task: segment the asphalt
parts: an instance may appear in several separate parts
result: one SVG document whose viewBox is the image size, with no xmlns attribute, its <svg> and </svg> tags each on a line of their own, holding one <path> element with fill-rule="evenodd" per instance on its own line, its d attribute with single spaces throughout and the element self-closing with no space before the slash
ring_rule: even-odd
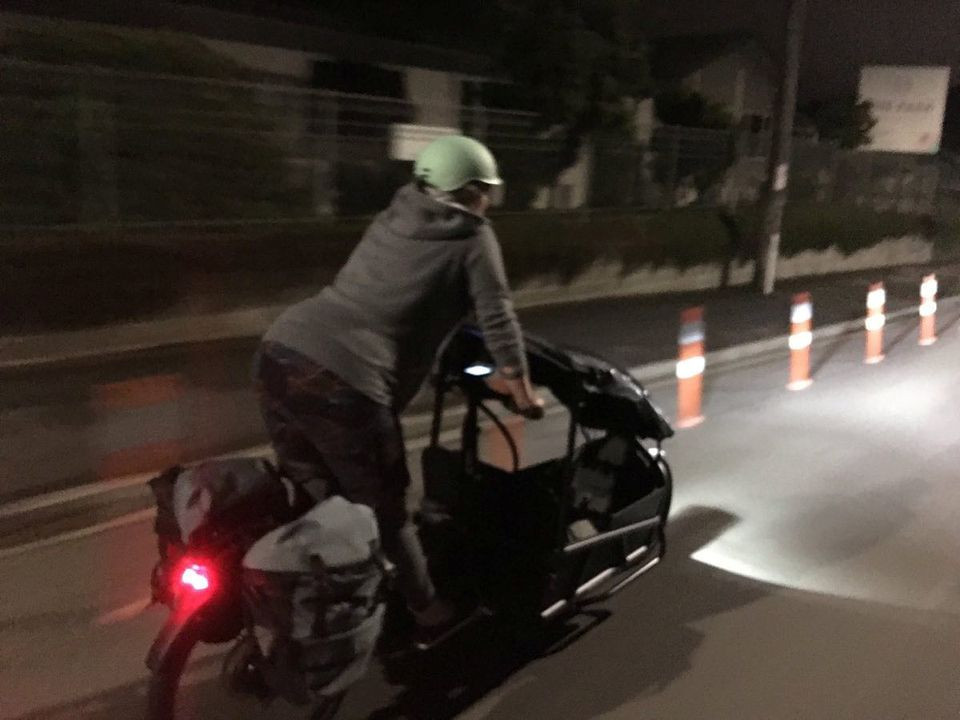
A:
<svg viewBox="0 0 960 720">
<path fill-rule="evenodd" d="M 511 718 L 705 720 L 946 720 L 960 714 L 955 651 L 960 638 L 960 588 L 955 563 L 960 544 L 956 458 L 960 450 L 960 386 L 956 382 L 960 311 L 953 306 L 941 312 L 940 341 L 929 348 L 916 345 L 914 318 L 897 319 L 887 327 L 887 357 L 880 365 L 864 366 L 862 336 L 853 333 L 814 344 L 815 383 L 802 393 L 785 391 L 786 366 L 783 352 L 743 358 L 706 371 L 705 422 L 666 443 L 676 480 L 667 560 L 601 609 L 582 635 L 546 657 L 516 661 L 476 646 L 449 660 L 441 677 L 454 682 L 419 695 L 387 682 L 376 668 L 347 698 L 343 719 L 496 720 Z M 146 578 L 154 553 L 148 519 L 132 517 L 119 525 L 45 546 L 0 552 L 0 699 L 0 717 L 36 720 L 133 718 L 142 715 L 145 674 L 141 659 L 164 613 L 144 609 Z M 304 718 L 304 711 L 231 704 L 216 684 L 216 652 L 192 666 L 184 699 L 194 718 Z M 564 418 L 557 414 L 526 429 L 526 462 L 554 454 L 562 443 Z M 650 391 L 667 414 L 674 413 L 672 381 L 651 382 Z"/>
</svg>

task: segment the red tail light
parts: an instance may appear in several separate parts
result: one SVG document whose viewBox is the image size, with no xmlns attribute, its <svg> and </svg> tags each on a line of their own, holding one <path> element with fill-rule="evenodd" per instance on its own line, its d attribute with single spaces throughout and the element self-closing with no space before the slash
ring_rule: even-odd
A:
<svg viewBox="0 0 960 720">
<path fill-rule="evenodd" d="M 184 565 L 179 577 L 180 588 L 195 593 L 204 593 L 210 591 L 212 585 L 211 580 L 211 575 L 208 568 L 204 565 L 192 562 Z"/>
</svg>

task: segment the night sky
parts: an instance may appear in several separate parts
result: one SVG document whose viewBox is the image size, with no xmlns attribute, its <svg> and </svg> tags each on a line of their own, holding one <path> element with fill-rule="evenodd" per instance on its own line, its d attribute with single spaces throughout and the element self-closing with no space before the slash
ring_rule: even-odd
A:
<svg viewBox="0 0 960 720">
<path fill-rule="evenodd" d="M 855 91 L 860 66 L 864 64 L 908 64 L 949 65 L 953 67 L 952 84 L 960 84 L 960 0 L 808 0 L 801 86 L 800 91 L 803 97 L 818 97 Z M 741 29 L 753 30 L 766 43 L 776 47 L 782 45 L 784 0 L 637 0 L 643 23 L 652 34 L 718 32 Z"/>
</svg>

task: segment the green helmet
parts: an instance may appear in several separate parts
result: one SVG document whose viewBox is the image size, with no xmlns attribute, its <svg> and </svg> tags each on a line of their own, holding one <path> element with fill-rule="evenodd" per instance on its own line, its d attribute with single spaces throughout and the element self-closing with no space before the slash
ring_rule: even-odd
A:
<svg viewBox="0 0 960 720">
<path fill-rule="evenodd" d="M 414 174 L 416 178 L 445 192 L 455 191 L 473 181 L 477 181 L 491 185 L 499 185 L 503 183 L 499 175 L 496 161 L 489 149 L 476 140 L 462 135 L 452 135 L 441 137 L 433 141 L 417 156 L 414 167 Z"/>
</svg>

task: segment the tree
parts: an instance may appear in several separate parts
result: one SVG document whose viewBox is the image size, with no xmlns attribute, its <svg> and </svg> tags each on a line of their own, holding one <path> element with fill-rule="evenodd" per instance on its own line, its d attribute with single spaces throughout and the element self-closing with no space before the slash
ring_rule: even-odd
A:
<svg viewBox="0 0 960 720">
<path fill-rule="evenodd" d="M 489 65 L 475 68 L 476 74 L 498 77 L 503 83 L 487 83 L 479 100 L 486 106 L 530 110 L 538 115 L 537 131 L 549 131 L 564 142 L 566 162 L 572 162 L 582 137 L 598 131 L 621 133 L 630 131 L 638 100 L 650 96 L 650 69 L 646 45 L 628 32 L 628 14 L 636 12 L 631 0 L 479 0 L 463 11 L 451 10 L 450 0 L 419 0 L 415 3 L 385 3 L 381 0 L 292 0 L 282 5 L 303 8 L 313 6 L 315 19 L 329 27 L 474 53 Z M 223 4 L 226 0 L 203 0 L 207 3 Z"/>
<path fill-rule="evenodd" d="M 538 113 L 540 130 L 552 130 L 564 143 L 563 163 L 571 163 L 583 138 L 592 133 L 601 132 L 627 136 L 632 129 L 638 102 L 649 95 L 651 87 L 650 69 L 645 45 L 625 32 L 621 14 L 627 11 L 626 4 L 617 0 L 596 0 L 586 3 L 575 0 L 497 0 L 499 39 L 494 54 L 496 64 L 511 82 L 493 88 L 491 94 L 496 104 L 530 109 Z"/>
<path fill-rule="evenodd" d="M 0 139 L 0 154 L 7 163 L 6 185 L 9 189 L 0 205 L 4 218 L 16 224 L 50 223 L 206 220 L 295 216 L 309 213 L 309 193 L 292 181 L 284 149 L 275 140 L 279 115 L 262 106 L 252 88 L 229 81 L 250 79 L 247 71 L 193 38 L 173 33 L 83 28 L 66 25 L 39 33 L 24 31 L 7 33 L 0 55 L 11 63 L 0 76 L 0 96 L 30 99 L 13 106 Z M 159 75 L 210 78 L 224 82 L 157 80 Z"/>
<path fill-rule="evenodd" d="M 807 118 L 815 127 L 820 138 L 838 143 L 841 148 L 853 149 L 869 143 L 871 132 L 876 123 L 872 110 L 872 104 L 868 101 L 859 101 L 855 98 L 848 96 L 826 100 L 812 101 L 800 107 L 799 112 Z"/>
<path fill-rule="evenodd" d="M 701 94 L 682 87 L 671 87 L 656 94 L 655 101 L 657 118 L 666 125 L 713 129 L 726 129 L 732 127 L 732 117 L 721 104 L 709 101 Z"/>
<path fill-rule="evenodd" d="M 508 188 L 505 207 L 525 209 L 540 188 L 551 185 L 562 171 L 575 163 L 584 140 L 591 137 L 622 152 L 629 152 L 639 101 L 650 95 L 651 81 L 646 45 L 625 34 L 621 15 L 627 8 L 623 0 L 593 0 L 588 3 L 575 0 L 495 0 L 487 4 L 491 11 L 483 31 L 488 39 L 486 47 L 492 58 L 493 73 L 506 82 L 485 84 L 480 102 L 487 107 L 527 110 L 536 114 L 532 130 L 536 138 L 525 137 L 522 141 L 500 141 L 491 136 L 490 144 L 500 160 Z"/>
</svg>

